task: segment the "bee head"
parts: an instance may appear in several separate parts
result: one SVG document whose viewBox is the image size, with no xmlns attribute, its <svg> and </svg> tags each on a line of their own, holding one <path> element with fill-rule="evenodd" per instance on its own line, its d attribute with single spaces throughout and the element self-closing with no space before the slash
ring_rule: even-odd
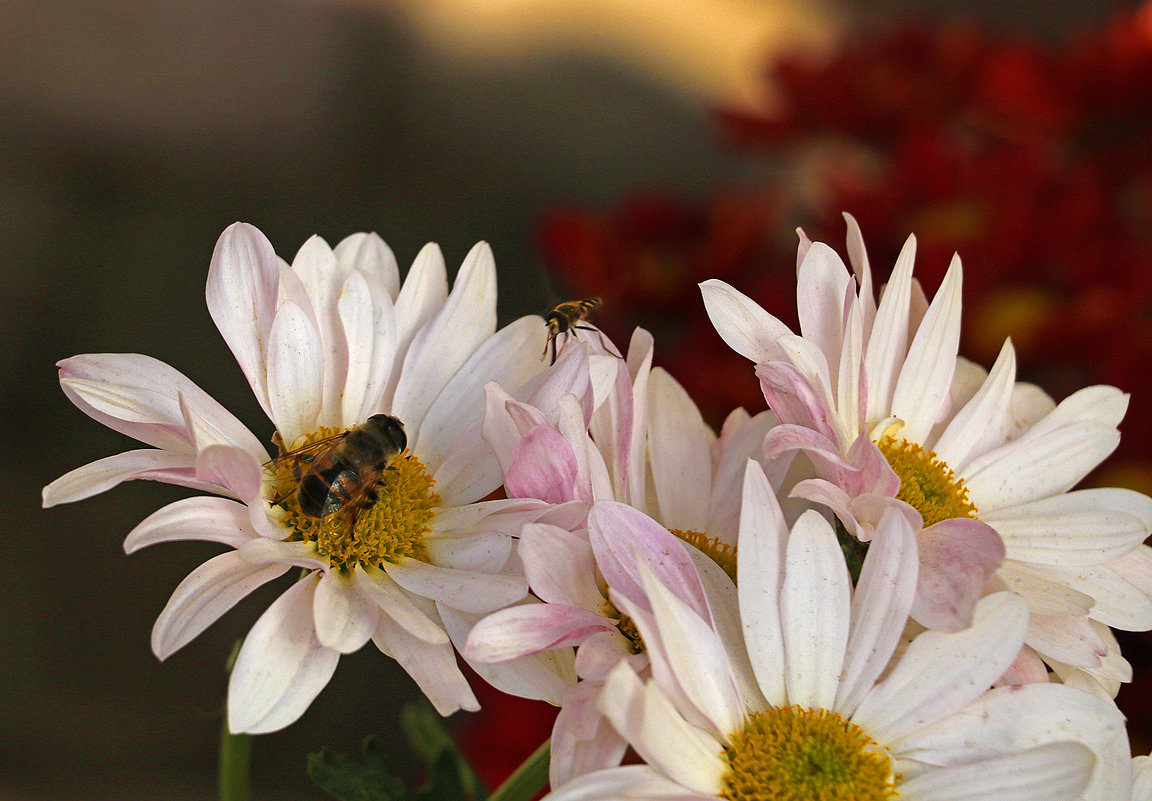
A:
<svg viewBox="0 0 1152 801">
<path fill-rule="evenodd" d="M 369 417 L 368 422 L 375 426 L 386 442 L 395 448 L 396 454 L 401 452 L 407 447 L 407 438 L 403 423 L 397 417 L 386 414 L 376 414 Z"/>
</svg>

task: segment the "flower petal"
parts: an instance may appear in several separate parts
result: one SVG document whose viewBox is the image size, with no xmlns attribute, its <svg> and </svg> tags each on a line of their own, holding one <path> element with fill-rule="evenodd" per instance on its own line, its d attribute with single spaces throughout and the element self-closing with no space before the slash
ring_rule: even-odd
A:
<svg viewBox="0 0 1152 801">
<path fill-rule="evenodd" d="M 962 271 L 959 256 L 955 256 L 909 348 L 892 396 L 891 414 L 902 419 L 905 424 L 900 436 L 911 442 L 923 442 L 939 417 L 943 405 L 947 402 L 959 345 Z"/>
<path fill-rule="evenodd" d="M 219 239 L 214 250 L 207 280 L 206 295 L 209 312 L 222 336 L 235 356 L 264 411 L 274 420 L 267 390 L 267 368 L 264 348 L 275 316 L 279 278 L 279 261 L 272 246 L 265 236 L 252 225 L 236 223 L 227 228 Z"/>
<path fill-rule="evenodd" d="M 665 776 L 698 793 L 718 795 L 722 789 L 721 779 L 726 767 L 722 755 L 722 744 L 707 733 L 691 725 L 682 717 L 654 683 L 643 684 L 628 666 L 621 664 L 608 676 L 597 705 L 643 760 Z"/>
<path fill-rule="evenodd" d="M 485 662 L 499 662 L 544 650 L 578 645 L 591 635 L 599 632 L 617 630 L 612 621 L 597 613 L 582 608 L 554 603 L 526 603 L 509 607 L 490 614 L 478 623 L 469 635 L 464 653 L 467 658 Z"/>
<path fill-rule="evenodd" d="M 307 314 L 293 302 L 285 301 L 279 308 L 268 338 L 268 389 L 271 417 L 287 447 L 296 447 L 295 443 L 302 436 L 313 431 L 322 405 L 324 367 L 319 336 Z"/>
<path fill-rule="evenodd" d="M 926 627 L 947 631 L 955 631 L 968 625 L 976 602 L 980 596 L 984 582 L 990 578 L 1003 560 L 1004 545 L 994 530 L 983 522 L 968 518 L 952 518 L 933 525 L 919 534 L 920 577 L 911 617 Z"/>
<path fill-rule="evenodd" d="M 711 435 L 697 407 L 680 384 L 664 370 L 657 368 L 651 371 L 648 387 L 648 407 L 649 413 L 648 450 L 660 519 L 666 527 L 689 531 L 706 531 L 712 485 L 712 466 L 709 454 Z"/>
<path fill-rule="evenodd" d="M 1080 743 L 1058 742 L 1006 755 L 955 766 L 932 769 L 899 784 L 900 795 L 918 801 L 969 801 L 973 799 L 994 798 L 998 801 L 1032 801 L 1037 798 L 1052 801 L 1075 801 L 1089 784 L 1095 759 L 1090 749 Z"/>
<path fill-rule="evenodd" d="M 534 594 L 546 602 L 566 604 L 596 611 L 604 605 L 605 599 L 598 588 L 596 580 L 597 571 L 592 547 L 586 538 L 553 525 L 527 524 L 521 529 L 518 553 L 523 563 L 525 575 Z"/>
<path fill-rule="evenodd" d="M 868 340 L 864 358 L 864 373 L 867 384 L 866 421 L 871 424 L 891 415 L 893 392 L 907 351 L 912 274 L 916 248 L 916 238 L 909 235 L 897 259 L 890 278 L 878 306 Z"/>
<path fill-rule="evenodd" d="M 334 251 L 336 257 L 347 273 L 357 271 L 367 278 L 369 284 L 381 287 L 393 301 L 399 292 L 399 268 L 393 252 L 385 242 L 376 233 L 356 233 L 348 236 L 335 246 Z"/>
<path fill-rule="evenodd" d="M 526 581 L 520 576 L 481 573 L 457 570 L 428 564 L 414 559 L 404 559 L 397 563 L 390 563 L 385 566 L 385 573 L 403 588 L 421 597 L 444 603 L 452 608 L 483 614 L 508 605 L 523 598 L 527 591 Z"/>
<path fill-rule="evenodd" d="M 184 540 L 199 540 L 217 542 L 236 547 L 241 543 L 258 535 L 251 528 L 247 506 L 225 498 L 209 497 L 193 497 L 180 500 L 165 506 L 148 516 L 131 531 L 124 542 L 125 553 L 131 554 L 144 547 L 161 542 Z"/>
<path fill-rule="evenodd" d="M 785 652 L 787 659 L 785 677 L 789 703 L 811 708 L 831 708 L 836 697 L 849 632 L 851 580 L 844 557 L 831 526 L 813 509 L 804 512 L 794 525 L 787 546 L 784 579 L 780 593 L 780 608 Z"/>
<path fill-rule="evenodd" d="M 153 651 L 159 659 L 163 660 L 192 640 L 253 590 L 285 573 L 290 567 L 288 563 L 270 564 L 253 564 L 236 551 L 231 551 L 212 558 L 195 569 L 179 584 L 158 618 L 152 630 L 151 643 Z"/>
<path fill-rule="evenodd" d="M 368 641 L 375 630 L 379 608 L 370 597 L 360 592 L 352 576 L 342 571 L 330 570 L 323 574 L 316 589 L 313 601 L 313 612 L 317 636 L 322 645 L 345 654 L 356 651 Z"/>
<path fill-rule="evenodd" d="M 415 637 L 385 614 L 381 614 L 372 640 L 383 653 L 395 659 L 414 681 L 440 714 L 445 717 L 460 709 L 475 711 L 480 706 L 456 662 L 455 654 L 450 643 L 433 644 Z"/>
<path fill-rule="evenodd" d="M 357 424 L 375 412 L 383 410 L 382 396 L 389 382 L 396 358 L 398 335 L 396 316 L 392 300 L 385 287 L 371 281 L 358 271 L 352 271 L 345 282 L 336 308 L 347 349 L 347 368 L 339 401 L 339 423 L 345 426 Z"/>
<path fill-rule="evenodd" d="M 955 633 L 926 631 L 913 640 L 887 678 L 872 689 L 854 713 L 853 720 L 882 744 L 891 742 L 918 728 L 946 718 L 981 695 L 1013 662 L 1023 643 L 1028 621 L 1028 612 L 1025 603 L 1012 593 L 1000 592 L 985 597 L 978 603 L 971 627 Z"/>
<path fill-rule="evenodd" d="M 748 297 L 721 280 L 710 279 L 699 284 L 708 315 L 721 338 L 735 351 L 757 365 L 781 359 L 782 354 L 776 342 L 781 336 L 792 333 L 788 327 L 770 314 Z"/>
<path fill-rule="evenodd" d="M 481 241 L 470 251 L 460 269 L 451 293 L 438 313 L 412 338 L 392 403 L 392 412 L 404 421 L 413 434 L 420 434 L 425 415 L 435 399 L 481 344 L 495 332 L 496 279 L 494 260 L 488 244 Z M 414 451 L 419 447 L 418 437 L 411 445 Z"/>
<path fill-rule="evenodd" d="M 43 488 L 42 493 L 42 504 L 46 508 L 60 504 L 82 500 L 105 491 L 125 481 L 136 479 L 160 481 L 210 492 L 223 493 L 228 491 L 214 483 L 197 478 L 194 469 L 195 455 L 148 448 L 130 451 L 104 458 L 72 470 Z"/>
<path fill-rule="evenodd" d="M 358 590 L 375 602 L 379 609 L 413 637 L 431 644 L 443 644 L 448 642 L 448 636 L 439 623 L 430 618 L 386 572 L 377 568 L 360 566 L 353 574 Z"/>
<path fill-rule="evenodd" d="M 744 478 L 743 503 L 740 515 L 737 573 L 737 584 L 742 625 L 749 657 L 761 690 L 768 702 L 777 705 L 786 704 L 784 642 L 780 616 L 779 594 L 784 572 L 785 549 L 788 537 L 788 529 L 774 493 L 757 461 L 749 460 Z"/>
<path fill-rule="evenodd" d="M 298 719 L 328 682 L 339 660 L 340 652 L 323 646 L 316 637 L 312 612 L 313 596 L 320 574 L 314 573 L 295 584 L 273 602 L 252 628 L 239 651 L 230 679 L 228 697 L 228 720 L 232 733 L 266 733 L 286 727 Z"/>
</svg>

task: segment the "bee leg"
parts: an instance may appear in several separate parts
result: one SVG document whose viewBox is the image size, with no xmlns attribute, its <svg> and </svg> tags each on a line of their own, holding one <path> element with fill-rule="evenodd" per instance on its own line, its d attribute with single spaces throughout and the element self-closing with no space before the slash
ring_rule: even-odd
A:
<svg viewBox="0 0 1152 801">
<path fill-rule="evenodd" d="M 555 364 L 557 357 L 557 347 L 556 342 L 557 336 L 551 336 L 550 339 L 552 355 L 551 356 L 551 364 Z"/>
</svg>

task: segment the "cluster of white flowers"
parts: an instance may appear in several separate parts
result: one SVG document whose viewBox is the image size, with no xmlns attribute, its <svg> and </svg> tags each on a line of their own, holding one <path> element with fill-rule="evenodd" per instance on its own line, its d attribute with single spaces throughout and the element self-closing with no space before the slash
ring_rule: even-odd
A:
<svg viewBox="0 0 1152 801">
<path fill-rule="evenodd" d="M 653 364 L 653 337 L 637 329 L 624 357 L 600 332 L 566 337 L 554 364 L 540 356 L 549 328 L 533 315 L 496 330 L 496 270 L 485 243 L 469 252 L 450 291 L 443 258 L 434 244 L 421 250 L 402 284 L 392 251 L 375 235 L 354 235 L 333 248 L 314 236 L 288 265 L 256 229 L 239 223 L 224 231 L 214 253 L 206 287 L 209 310 L 273 425 L 282 452 L 320 455 L 374 414 L 391 414 L 405 426 L 407 448 L 356 488 L 362 469 L 341 461 L 325 477 L 341 511 L 323 518 L 303 512 L 297 495 L 304 457 L 286 480 L 284 454 L 270 453 L 241 422 L 171 366 L 138 354 L 88 354 L 59 363 L 64 392 L 87 415 L 148 445 L 80 467 L 44 488 L 44 505 L 80 500 L 129 479 L 159 480 L 213 493 L 177 501 L 153 513 L 127 536 L 127 552 L 162 541 L 197 538 L 229 546 L 182 581 L 156 622 L 151 645 L 161 660 L 186 644 L 256 587 L 301 568 L 249 632 L 231 671 L 227 719 L 233 732 L 271 732 L 297 720 L 332 676 L 340 656 L 371 642 L 400 663 L 442 714 L 478 708 L 456 656 L 499 690 L 561 706 L 552 735 L 551 799 L 946 799 L 1112 801 L 1152 798 L 1152 767 L 1130 756 L 1124 721 L 1112 698 L 1132 674 L 1111 631 L 1152 629 L 1152 499 L 1124 489 L 1072 489 L 1116 447 L 1128 396 L 1109 386 L 1089 387 L 1057 404 L 1036 386 L 1017 382 L 1010 341 L 989 372 L 958 357 L 962 270 L 957 258 L 930 303 L 913 277 L 914 239 L 910 239 L 877 303 L 862 237 L 849 217 L 849 269 L 830 247 L 801 238 L 797 268 L 798 334 L 721 280 L 702 284 L 703 301 L 721 338 L 753 363 L 769 409 L 731 412 L 717 436 L 677 381 Z M 620 765 L 630 746 L 641 764 Z"/>
</svg>

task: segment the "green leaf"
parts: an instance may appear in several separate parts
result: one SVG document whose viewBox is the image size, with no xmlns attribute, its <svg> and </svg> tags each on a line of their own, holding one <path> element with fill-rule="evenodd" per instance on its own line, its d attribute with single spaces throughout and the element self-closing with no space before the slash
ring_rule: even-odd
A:
<svg viewBox="0 0 1152 801">
<path fill-rule="evenodd" d="M 428 788 L 434 785 L 444 788 L 457 787 L 456 795 L 432 795 L 427 797 L 433 799 L 470 799 L 474 801 L 486 801 L 487 790 L 476 772 L 458 748 L 443 726 L 442 719 L 425 699 L 404 706 L 401 716 L 402 727 L 410 744 L 417 754 L 431 766 Z M 446 771 L 453 774 L 453 783 L 449 786 L 447 775 L 441 776 L 438 771 Z"/>
<path fill-rule="evenodd" d="M 404 785 L 387 766 L 383 752 L 376 738 L 369 736 L 363 743 L 361 760 L 326 748 L 308 755 L 307 770 L 309 776 L 321 789 L 340 801 L 405 801 L 406 793 Z"/>
</svg>

